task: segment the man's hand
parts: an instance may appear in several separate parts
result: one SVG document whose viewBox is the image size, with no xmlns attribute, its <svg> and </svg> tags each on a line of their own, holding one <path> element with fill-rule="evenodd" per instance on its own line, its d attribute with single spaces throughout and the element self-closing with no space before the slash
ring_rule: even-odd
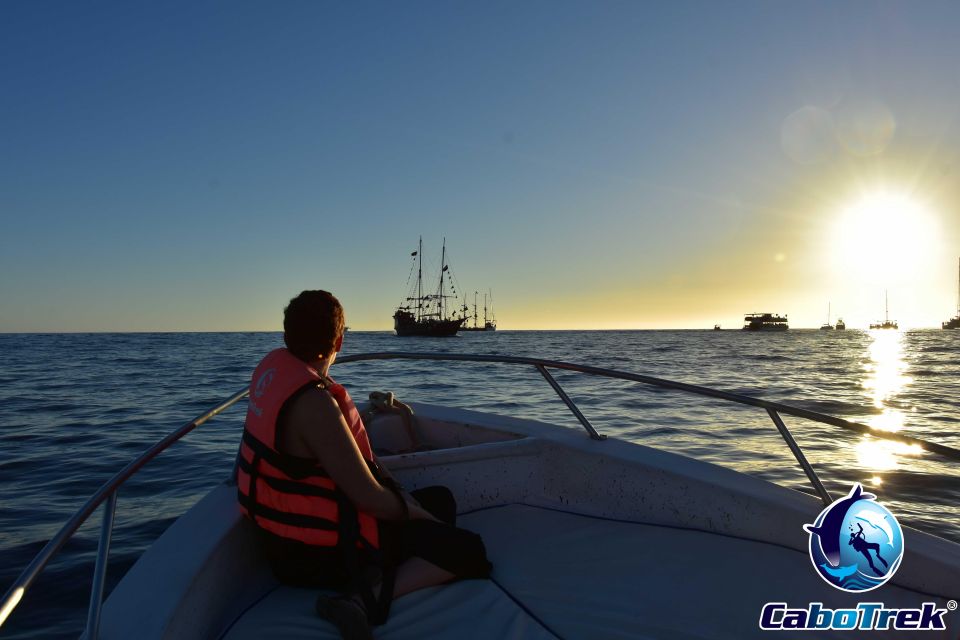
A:
<svg viewBox="0 0 960 640">
<path fill-rule="evenodd" d="M 440 522 L 437 518 L 424 509 L 417 503 L 408 503 L 409 511 L 409 518 L 412 520 L 416 519 L 429 520 Z"/>
</svg>

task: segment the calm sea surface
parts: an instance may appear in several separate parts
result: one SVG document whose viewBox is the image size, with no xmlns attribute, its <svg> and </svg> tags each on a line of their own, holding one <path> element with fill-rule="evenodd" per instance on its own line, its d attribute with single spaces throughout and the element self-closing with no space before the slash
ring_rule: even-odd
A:
<svg viewBox="0 0 960 640">
<path fill-rule="evenodd" d="M 158 439 L 247 385 L 250 373 L 264 353 L 282 344 L 279 333 L 99 334 L 0 335 L 0 587 L 4 591 L 43 545 L 101 483 Z M 736 331 L 510 332 L 467 334 L 451 339 L 398 338 L 387 332 L 349 332 L 343 354 L 382 351 L 425 351 L 534 356 L 648 374 L 758 396 L 960 447 L 960 332 L 938 331 L 878 332 L 828 332 L 794 330 L 776 335 Z M 715 462 L 809 493 L 809 485 L 764 411 L 612 380 L 557 372 L 557 377 L 600 432 Z M 787 424 L 832 492 L 844 493 L 852 480 L 865 483 L 905 524 L 960 542 L 960 467 L 902 445 L 894 445 L 786 416 Z M 120 495 L 108 583 L 110 589 L 146 547 L 179 515 L 229 474 L 240 435 L 245 402 L 166 451 L 125 486 Z M 431 402 L 556 422 L 577 429 L 579 425 L 534 369 L 517 366 L 397 361 L 335 365 L 331 373 L 360 400 L 371 390 L 393 390 L 403 400 Z M 76 637 L 83 624 L 99 527 L 98 512 L 48 568 L 0 634 L 8 638 Z"/>
</svg>

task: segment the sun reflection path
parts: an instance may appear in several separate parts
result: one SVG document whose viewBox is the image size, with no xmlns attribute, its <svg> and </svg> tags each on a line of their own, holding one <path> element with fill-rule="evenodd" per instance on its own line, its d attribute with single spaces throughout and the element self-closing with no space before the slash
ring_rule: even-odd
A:
<svg viewBox="0 0 960 640">
<path fill-rule="evenodd" d="M 890 400 L 902 393 L 913 380 L 907 373 L 907 365 L 903 358 L 903 333 L 899 331 L 883 330 L 870 331 L 873 340 L 869 348 L 870 361 L 864 366 L 867 376 L 862 385 L 871 396 L 874 406 L 881 411 L 866 422 L 873 429 L 894 432 L 902 431 L 905 423 L 905 413 L 889 405 Z M 874 471 L 882 471 L 896 469 L 901 455 L 919 455 L 923 451 L 919 446 L 873 438 L 865 435 L 855 448 L 859 465 Z M 882 482 L 881 478 L 875 476 L 875 482 Z"/>
</svg>

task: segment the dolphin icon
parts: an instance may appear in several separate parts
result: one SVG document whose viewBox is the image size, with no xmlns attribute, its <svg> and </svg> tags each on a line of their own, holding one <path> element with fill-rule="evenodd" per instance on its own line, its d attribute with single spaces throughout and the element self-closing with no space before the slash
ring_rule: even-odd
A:
<svg viewBox="0 0 960 640">
<path fill-rule="evenodd" d="M 886 537 L 886 543 L 892 547 L 894 535 L 891 527 L 885 516 L 877 513 L 866 511 L 862 511 L 853 516 L 857 519 L 862 520 L 870 524 L 873 528 L 881 530 Z"/>
<path fill-rule="evenodd" d="M 830 575 L 841 580 L 854 574 L 859 570 L 856 564 L 849 566 L 842 566 L 835 568 L 830 567 L 828 564 L 824 563 L 819 566 Z"/>
<path fill-rule="evenodd" d="M 818 526 L 814 524 L 807 524 L 803 525 L 804 530 L 818 536 L 822 552 L 832 567 L 838 567 L 840 560 L 840 533 L 843 522 L 850 508 L 860 499 L 873 500 L 877 497 L 872 494 L 863 492 L 861 484 L 856 483 L 847 496 L 834 502 L 825 512 L 822 523 Z"/>
</svg>

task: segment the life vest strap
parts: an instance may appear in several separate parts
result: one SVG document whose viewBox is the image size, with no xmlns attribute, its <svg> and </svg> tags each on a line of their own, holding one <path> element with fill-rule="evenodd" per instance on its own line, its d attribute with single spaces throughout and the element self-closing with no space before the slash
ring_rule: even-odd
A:
<svg viewBox="0 0 960 640">
<path fill-rule="evenodd" d="M 252 464 L 241 457 L 239 463 L 239 468 L 250 476 L 252 482 L 254 478 L 262 480 L 270 487 L 275 490 L 288 494 L 316 497 L 321 497 L 333 500 L 337 500 L 337 493 L 335 490 L 306 483 L 272 477 L 263 474 L 258 471 L 255 472 Z"/>
<path fill-rule="evenodd" d="M 315 462 L 305 459 L 301 462 L 289 455 L 282 455 L 258 439 L 245 429 L 242 438 L 243 442 L 260 457 L 287 475 L 297 479 L 309 477 L 327 478 L 331 477 L 323 469 L 317 466 Z"/>
<path fill-rule="evenodd" d="M 322 517 L 279 511 L 259 503 L 243 494 L 238 494 L 238 500 L 240 505 L 247 509 L 251 516 L 258 517 L 282 524 L 297 527 L 333 531 L 339 531 L 340 527 L 337 522 Z"/>
<path fill-rule="evenodd" d="M 392 563 L 388 562 L 381 550 L 373 547 L 360 533 L 359 528 L 358 513 L 355 506 L 346 495 L 340 492 L 341 498 L 339 502 L 340 528 L 338 547 L 351 579 L 351 589 L 359 594 L 363 602 L 371 623 L 375 625 L 384 624 L 388 617 L 393 598 L 396 570 Z M 379 598 L 373 594 L 373 585 L 361 565 L 357 547 L 358 541 L 381 571 Z"/>
</svg>

